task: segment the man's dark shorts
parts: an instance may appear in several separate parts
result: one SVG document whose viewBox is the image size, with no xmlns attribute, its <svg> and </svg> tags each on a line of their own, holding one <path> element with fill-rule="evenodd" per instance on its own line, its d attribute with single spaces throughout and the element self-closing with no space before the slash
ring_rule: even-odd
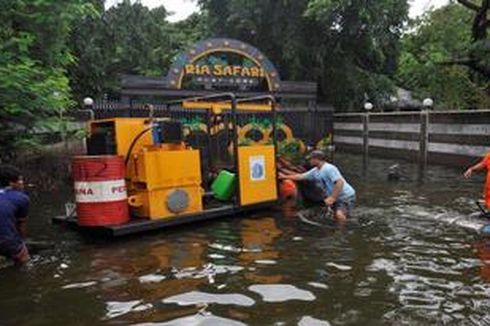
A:
<svg viewBox="0 0 490 326">
<path fill-rule="evenodd" d="M 337 199 L 332 208 L 334 211 L 341 210 L 344 214 L 349 215 L 350 215 L 352 211 L 355 206 L 356 198 L 355 196 L 353 196 L 343 199 Z"/>
</svg>

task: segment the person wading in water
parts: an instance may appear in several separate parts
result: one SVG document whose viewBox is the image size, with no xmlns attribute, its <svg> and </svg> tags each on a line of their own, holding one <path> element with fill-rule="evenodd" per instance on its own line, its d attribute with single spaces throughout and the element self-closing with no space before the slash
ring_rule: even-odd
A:
<svg viewBox="0 0 490 326">
<path fill-rule="evenodd" d="M 485 185 L 484 192 L 485 206 L 487 210 L 490 209 L 490 152 L 486 154 L 486 155 L 480 162 L 468 168 L 464 174 L 464 177 L 468 179 L 472 176 L 474 172 L 485 170 L 487 170 L 486 182 Z"/>
<path fill-rule="evenodd" d="M 29 197 L 23 192 L 24 186 L 23 178 L 20 171 L 15 167 L 7 165 L 0 165 L 0 256 L 4 256 L 15 261 L 17 263 L 26 263 L 30 258 L 24 239 L 26 235 L 26 224 L 29 206 Z"/>
<path fill-rule="evenodd" d="M 279 173 L 279 179 L 289 179 L 295 181 L 307 180 L 316 181 L 322 190 L 325 205 L 332 208 L 336 219 L 341 222 L 345 221 L 349 215 L 355 204 L 356 194 L 354 188 L 344 179 L 336 166 L 327 162 L 325 155 L 322 151 L 316 150 L 311 152 L 307 159 L 313 168 L 307 172 L 300 174 L 287 174 Z"/>
</svg>

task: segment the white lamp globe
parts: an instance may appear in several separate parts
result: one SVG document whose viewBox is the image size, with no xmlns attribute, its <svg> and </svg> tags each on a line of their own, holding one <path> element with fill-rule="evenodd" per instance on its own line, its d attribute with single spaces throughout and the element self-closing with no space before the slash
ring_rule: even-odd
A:
<svg viewBox="0 0 490 326">
<path fill-rule="evenodd" d="M 92 98 L 88 97 L 87 97 L 83 99 L 83 104 L 86 106 L 92 106 L 94 104 L 94 100 Z"/>
<path fill-rule="evenodd" d="M 369 111 L 373 109 L 374 107 L 374 105 L 372 103 L 368 102 L 367 101 L 364 105 L 364 109 L 367 111 Z"/>
<path fill-rule="evenodd" d="M 425 108 L 429 108 L 433 107 L 434 103 L 433 99 L 429 98 L 427 98 L 423 100 L 423 105 Z"/>
</svg>

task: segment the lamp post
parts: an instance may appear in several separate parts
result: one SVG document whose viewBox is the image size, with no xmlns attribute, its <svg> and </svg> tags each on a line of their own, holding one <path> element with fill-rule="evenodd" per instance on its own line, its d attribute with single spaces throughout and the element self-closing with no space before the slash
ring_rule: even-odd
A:
<svg viewBox="0 0 490 326">
<path fill-rule="evenodd" d="M 422 103 L 424 108 L 420 114 L 420 126 L 419 149 L 419 181 L 423 181 L 425 173 L 427 167 L 428 155 L 429 130 L 429 110 L 433 107 L 434 103 L 433 99 L 429 98 L 425 98 Z"/>
<path fill-rule="evenodd" d="M 94 100 L 90 97 L 86 97 L 83 99 L 83 103 L 86 109 L 92 109 L 93 103 L 94 105 Z"/>
<path fill-rule="evenodd" d="M 94 120 L 95 115 L 93 109 L 94 100 L 90 97 L 85 97 L 83 100 L 84 108 L 85 110 L 83 111 L 89 112 L 91 121 L 92 120 Z"/>
<path fill-rule="evenodd" d="M 399 100 L 396 96 L 390 96 L 390 104 L 391 108 L 395 111 L 399 110 L 398 104 Z"/>
<path fill-rule="evenodd" d="M 364 108 L 366 112 L 363 116 L 363 170 L 365 174 L 367 171 L 368 160 L 369 150 L 369 113 L 372 109 L 373 111 L 374 105 L 370 102 L 365 102 L 364 104 Z"/>
<path fill-rule="evenodd" d="M 364 108 L 368 114 L 374 107 L 374 105 L 370 102 L 365 102 L 364 104 Z"/>
<path fill-rule="evenodd" d="M 425 98 L 423 101 L 423 105 L 424 109 L 429 110 L 433 108 L 434 102 L 432 98 Z"/>
</svg>

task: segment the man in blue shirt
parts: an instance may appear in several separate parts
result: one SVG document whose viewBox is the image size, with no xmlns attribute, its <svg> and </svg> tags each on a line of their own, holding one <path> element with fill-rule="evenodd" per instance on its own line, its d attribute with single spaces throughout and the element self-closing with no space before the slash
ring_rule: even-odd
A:
<svg viewBox="0 0 490 326">
<path fill-rule="evenodd" d="M 29 197 L 23 192 L 24 184 L 20 170 L 15 167 L 7 165 L 0 165 L 0 255 L 11 259 L 18 263 L 25 263 L 30 259 L 28 251 L 23 238 L 26 234 L 26 222 L 28 214 L 29 204 Z"/>
<path fill-rule="evenodd" d="M 324 203 L 333 209 L 335 218 L 341 222 L 346 220 L 355 204 L 356 193 L 354 189 L 342 176 L 337 167 L 326 162 L 325 154 L 321 151 L 315 149 L 308 157 L 309 162 L 313 168 L 308 172 L 301 174 L 295 174 L 289 175 L 279 174 L 280 179 L 290 179 L 294 181 L 307 180 L 316 181 L 324 194 Z"/>
</svg>

